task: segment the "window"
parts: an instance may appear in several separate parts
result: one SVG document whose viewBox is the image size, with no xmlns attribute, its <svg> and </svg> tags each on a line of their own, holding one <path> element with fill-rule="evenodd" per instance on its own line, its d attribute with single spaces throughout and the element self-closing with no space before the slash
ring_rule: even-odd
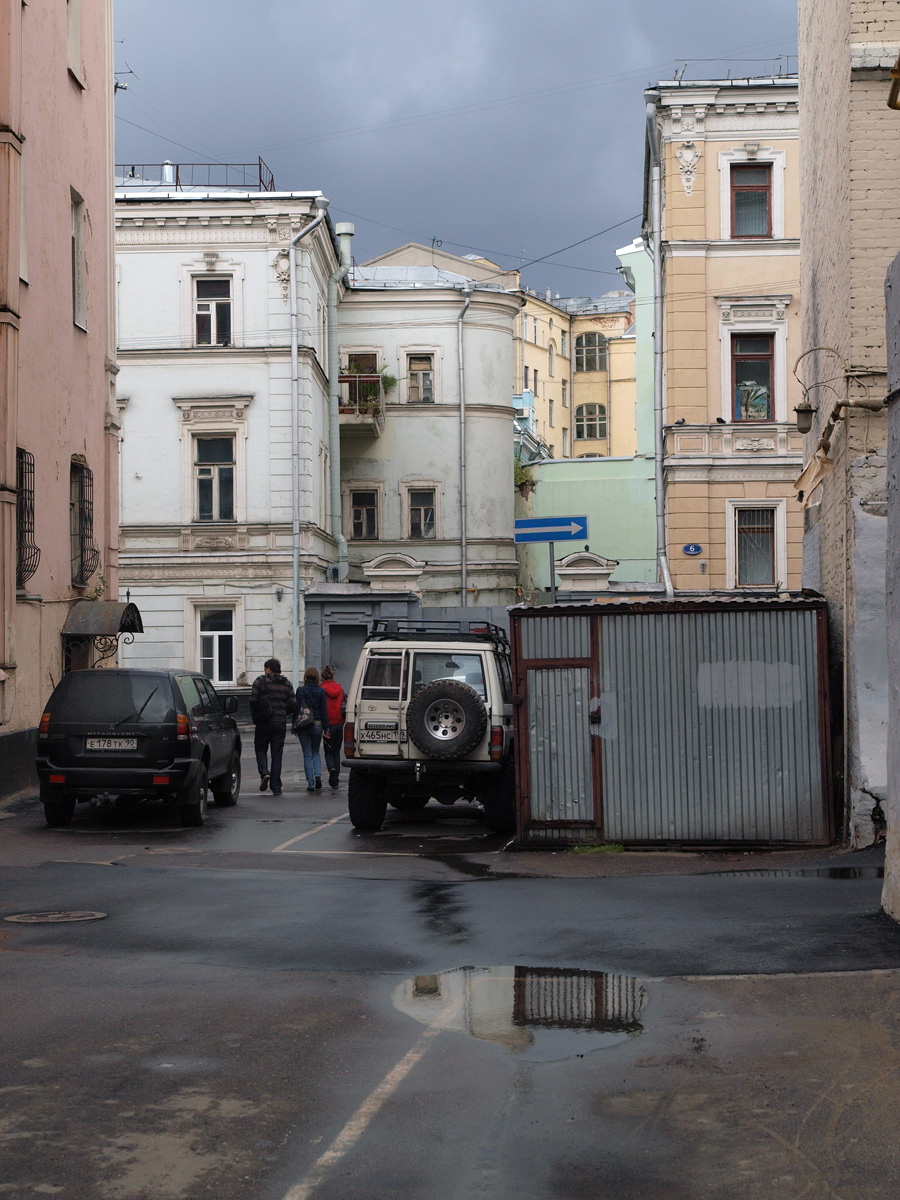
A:
<svg viewBox="0 0 900 1200">
<path fill-rule="evenodd" d="M 562 457 L 566 459 L 569 455 L 568 430 L 562 430 Z"/>
<path fill-rule="evenodd" d="M 523 381 L 523 390 L 529 390 L 529 367 L 526 365 L 523 370 L 524 370 Z"/>
<path fill-rule="evenodd" d="M 181 693 L 190 715 L 200 717 L 203 713 L 203 707 L 200 690 L 200 681 L 193 676 L 187 675 L 179 675 L 177 680 Z"/>
<path fill-rule="evenodd" d="M 71 189 L 71 258 L 73 322 L 81 328 L 86 328 L 86 268 L 85 245 L 85 208 L 83 198 Z"/>
<path fill-rule="evenodd" d="M 195 345 L 218 345 L 227 346 L 232 344 L 232 312 L 231 277 L 210 278 L 197 276 L 194 281 Z"/>
<path fill-rule="evenodd" d="M 232 684 L 235 680 L 235 654 L 234 609 L 201 610 L 199 612 L 199 670 L 216 684 Z"/>
<path fill-rule="evenodd" d="M 538 320 L 535 316 L 533 319 L 533 340 L 536 345 L 540 344 L 539 343 L 539 325 Z"/>
<path fill-rule="evenodd" d="M 433 403 L 434 399 L 433 376 L 434 378 L 433 355 L 408 355 L 408 403 Z"/>
<path fill-rule="evenodd" d="M 562 331 L 560 333 L 560 354 L 564 357 L 568 358 L 568 336 L 566 332 Z"/>
<path fill-rule="evenodd" d="M 575 366 L 576 372 L 603 371 L 607 370 L 607 339 L 600 333 L 593 332 L 578 335 L 575 340 L 575 353 L 576 357 Z"/>
<path fill-rule="evenodd" d="M 555 372 L 555 350 L 553 344 L 551 343 L 548 348 L 548 376 L 553 379 Z"/>
<path fill-rule="evenodd" d="M 378 494 L 376 490 L 354 490 L 350 492 L 351 508 L 351 538 L 358 540 L 369 540 L 378 538 Z"/>
<path fill-rule="evenodd" d="M 549 402 L 549 424 L 552 429 L 555 425 L 555 408 L 554 401 L 551 399 Z"/>
<path fill-rule="evenodd" d="M 483 659 L 481 654 L 437 652 L 417 652 L 414 656 L 412 673 L 413 695 L 421 688 L 431 683 L 446 680 L 454 680 L 465 683 L 478 693 L 482 699 L 486 699 Z"/>
<path fill-rule="evenodd" d="M 34 458 L 32 454 L 17 447 L 16 458 L 17 475 L 16 482 L 16 547 L 17 551 L 16 572 L 16 588 L 23 588 L 25 584 L 36 572 L 40 559 L 40 550 L 34 541 Z"/>
<path fill-rule="evenodd" d="M 435 488 L 427 489 L 410 489 L 408 494 L 409 514 L 409 538 L 414 539 L 434 539 L 436 535 L 435 506 Z"/>
<path fill-rule="evenodd" d="M 738 421 L 769 421 L 773 419 L 772 403 L 773 355 L 774 334 L 734 334 L 731 341 L 732 359 L 732 392 L 734 399 L 733 420 Z"/>
<path fill-rule="evenodd" d="M 79 83 L 83 86 L 82 47 L 82 5 L 81 0 L 67 0 L 67 61 L 68 69 Z"/>
<path fill-rule="evenodd" d="M 539 373 L 537 368 L 533 368 L 533 386 L 532 391 L 536 398 L 538 396 L 539 384 Z"/>
<path fill-rule="evenodd" d="M 568 380 L 563 380 L 561 384 L 562 397 L 562 404 L 563 408 L 569 408 L 568 391 Z"/>
<path fill-rule="evenodd" d="M 196 521 L 235 521 L 234 488 L 235 467 L 234 462 L 234 438 L 230 436 L 207 436 L 194 438 L 195 450 L 194 472 L 196 483 Z"/>
<path fill-rule="evenodd" d="M 731 193 L 731 234 L 732 238 L 747 237 L 772 237 L 771 223 L 771 165 L 753 163 L 749 164 L 732 164 L 730 173 Z"/>
<path fill-rule="evenodd" d="M 93 539 L 93 474 L 86 465 L 73 461 L 70 468 L 70 524 L 71 580 L 74 586 L 83 587 L 96 571 L 99 565 L 100 556 Z"/>
<path fill-rule="evenodd" d="M 605 405 L 592 403 L 576 406 L 575 411 L 575 439 L 605 439 L 607 435 L 607 414 Z"/>
<path fill-rule="evenodd" d="M 735 586 L 772 586 L 776 583 L 775 572 L 775 510 L 771 508 L 742 508 L 735 509 L 736 529 L 736 559 Z"/>
<path fill-rule="evenodd" d="M 360 405 L 373 400 L 381 402 L 381 381 L 378 366 L 378 357 L 376 352 L 348 352 L 346 375 L 361 377 L 349 380 L 346 384 L 348 405 L 358 409 Z"/>
<path fill-rule="evenodd" d="M 400 700 L 402 656 L 372 653 L 367 661 L 360 694 L 362 699 L 375 700 Z"/>
</svg>

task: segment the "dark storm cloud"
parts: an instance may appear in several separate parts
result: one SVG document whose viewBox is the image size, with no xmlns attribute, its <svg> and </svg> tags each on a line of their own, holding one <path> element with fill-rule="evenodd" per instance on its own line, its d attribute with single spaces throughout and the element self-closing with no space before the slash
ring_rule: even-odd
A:
<svg viewBox="0 0 900 1200">
<path fill-rule="evenodd" d="M 267 160 L 280 190 L 320 188 L 331 198 L 334 218 L 356 221 L 355 255 L 359 262 L 405 241 L 439 239 L 451 253 L 485 251 L 506 267 L 540 257 L 639 213 L 642 200 L 643 88 L 687 60 L 724 58 L 735 61 L 694 66 L 694 78 L 731 69 L 731 75 L 766 72 L 776 56 L 796 53 L 795 0 L 748 0 L 741 6 L 710 0 L 568 0 L 555 4 L 530 0 L 368 0 L 341 0 L 320 6 L 289 0 L 161 0 L 116 0 L 117 67 L 130 89 L 117 95 L 117 161 L 125 162 Z M 568 294 L 597 294 L 616 286 L 614 250 L 639 233 L 635 221 L 524 272 L 527 284 Z"/>
</svg>

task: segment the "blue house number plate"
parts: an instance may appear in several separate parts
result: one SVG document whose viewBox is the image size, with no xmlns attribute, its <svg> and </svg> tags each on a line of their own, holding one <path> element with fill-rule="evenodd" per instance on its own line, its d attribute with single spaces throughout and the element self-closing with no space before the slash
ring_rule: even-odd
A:
<svg viewBox="0 0 900 1200">
<path fill-rule="evenodd" d="M 701 545 L 693 543 L 682 546 L 684 555 L 695 556 L 701 554 L 703 549 Z"/>
</svg>

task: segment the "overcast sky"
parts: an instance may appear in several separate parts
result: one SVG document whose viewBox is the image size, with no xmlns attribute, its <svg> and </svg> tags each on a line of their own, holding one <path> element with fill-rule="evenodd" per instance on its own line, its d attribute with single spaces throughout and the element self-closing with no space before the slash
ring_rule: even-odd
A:
<svg viewBox="0 0 900 1200">
<path fill-rule="evenodd" d="M 359 262 L 407 241 L 439 242 L 452 253 L 482 252 L 507 268 L 551 255 L 523 271 L 525 285 L 566 295 L 598 295 L 620 285 L 613 252 L 639 234 L 642 199 L 643 88 L 689 62 L 687 78 L 777 72 L 779 55 L 785 69 L 796 69 L 796 0 L 556 0 L 326 0 L 322 4 L 285 0 L 116 0 L 117 78 L 129 87 L 117 94 L 117 162 L 250 162 L 261 156 L 273 171 L 278 190 L 320 189 L 330 198 L 332 218 L 355 222 L 354 256 Z"/>
</svg>

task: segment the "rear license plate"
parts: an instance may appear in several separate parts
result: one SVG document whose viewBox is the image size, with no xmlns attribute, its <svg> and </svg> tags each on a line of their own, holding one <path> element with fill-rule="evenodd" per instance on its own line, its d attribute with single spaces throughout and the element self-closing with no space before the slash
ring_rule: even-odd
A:
<svg viewBox="0 0 900 1200">
<path fill-rule="evenodd" d="M 396 729 L 390 730 L 362 730 L 359 735 L 360 742 L 398 742 L 398 733 Z"/>
<path fill-rule="evenodd" d="M 87 737 L 86 742 L 86 749 L 96 751 L 137 750 L 137 737 Z"/>
</svg>

